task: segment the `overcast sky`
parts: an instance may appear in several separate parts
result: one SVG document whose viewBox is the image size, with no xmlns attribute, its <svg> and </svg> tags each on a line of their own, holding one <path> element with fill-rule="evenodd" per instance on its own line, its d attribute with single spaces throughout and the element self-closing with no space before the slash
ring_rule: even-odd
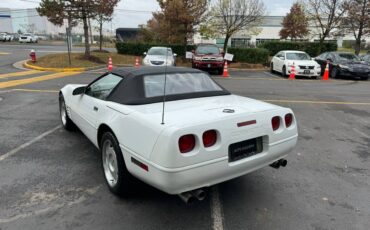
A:
<svg viewBox="0 0 370 230">
<path fill-rule="evenodd" d="M 108 24 L 104 26 L 108 28 L 112 27 L 114 29 L 118 27 L 126 27 L 130 28 L 136 27 L 140 24 L 145 24 L 147 20 L 151 18 L 151 12 L 159 9 L 159 7 L 156 0 L 121 0 L 115 12 L 113 22 Z M 268 15 L 278 16 L 285 15 L 289 10 L 294 1 L 295 0 L 282 0 L 278 1 L 274 0 L 263 0 L 267 10 Z M 0 8 L 24 9 L 27 8 L 35 8 L 40 0 L 0 0 Z M 124 11 L 126 10 L 135 10 L 133 11 Z"/>
</svg>

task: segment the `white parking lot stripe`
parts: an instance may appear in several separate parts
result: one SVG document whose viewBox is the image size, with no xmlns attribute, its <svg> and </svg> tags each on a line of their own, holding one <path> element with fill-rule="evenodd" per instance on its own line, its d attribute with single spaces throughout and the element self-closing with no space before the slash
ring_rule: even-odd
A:
<svg viewBox="0 0 370 230">
<path fill-rule="evenodd" d="M 45 132 L 33 139 L 28 142 L 27 142 L 16 148 L 0 156 L 0 162 L 8 158 L 13 155 L 29 146 L 45 137 L 46 136 L 54 132 L 63 126 L 59 125 L 54 128 Z"/>
<path fill-rule="evenodd" d="M 211 191 L 211 208 L 212 222 L 213 224 L 212 229 L 215 230 L 223 230 L 223 219 L 222 208 L 219 195 L 218 187 L 216 186 L 214 186 Z"/>
</svg>

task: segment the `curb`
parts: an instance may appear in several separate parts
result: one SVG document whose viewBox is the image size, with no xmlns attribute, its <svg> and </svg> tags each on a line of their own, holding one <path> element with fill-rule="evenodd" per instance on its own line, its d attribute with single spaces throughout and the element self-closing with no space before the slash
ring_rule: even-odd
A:
<svg viewBox="0 0 370 230">
<path fill-rule="evenodd" d="M 87 68 L 45 68 L 28 64 L 26 60 L 23 64 L 23 66 L 29 69 L 32 69 L 41 71 L 45 71 L 62 72 L 82 72 L 86 71 Z"/>
</svg>

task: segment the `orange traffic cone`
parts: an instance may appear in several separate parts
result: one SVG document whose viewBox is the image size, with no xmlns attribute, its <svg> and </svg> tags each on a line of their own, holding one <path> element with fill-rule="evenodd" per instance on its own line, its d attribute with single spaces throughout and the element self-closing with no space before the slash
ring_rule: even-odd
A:
<svg viewBox="0 0 370 230">
<path fill-rule="evenodd" d="M 289 76 L 289 80 L 295 80 L 295 65 L 293 61 L 293 65 L 291 67 L 290 75 Z"/>
<path fill-rule="evenodd" d="M 327 62 L 326 66 L 322 80 L 324 81 L 328 81 L 329 79 L 329 63 Z"/>
<path fill-rule="evenodd" d="M 135 68 L 139 68 L 140 66 L 139 62 L 139 58 L 137 57 L 136 56 L 135 64 Z"/>
<path fill-rule="evenodd" d="M 111 72 L 113 68 L 112 62 L 112 58 L 110 57 L 109 56 L 108 65 L 108 71 Z"/>
<path fill-rule="evenodd" d="M 223 75 L 221 76 L 225 77 L 229 77 L 228 68 L 227 60 L 226 62 L 225 60 Z"/>
</svg>

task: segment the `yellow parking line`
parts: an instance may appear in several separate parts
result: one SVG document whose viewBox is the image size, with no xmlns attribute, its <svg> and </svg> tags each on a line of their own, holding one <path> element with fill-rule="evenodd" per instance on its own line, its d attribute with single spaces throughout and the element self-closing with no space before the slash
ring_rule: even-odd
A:
<svg viewBox="0 0 370 230">
<path fill-rule="evenodd" d="M 42 71 L 33 70 L 29 70 L 31 71 L 26 71 L 16 72 L 12 73 L 0 74 L 0 79 L 5 78 L 13 77 L 22 76 L 29 75 L 37 73 L 39 73 Z"/>
<path fill-rule="evenodd" d="M 370 105 L 370 102 L 350 102 L 332 101 L 321 101 L 297 100 L 264 100 L 262 101 L 268 102 L 272 102 L 289 103 L 296 103 L 313 104 L 328 104 L 345 105 Z"/>
<path fill-rule="evenodd" d="M 6 88 L 13 87 L 15 86 L 28 84 L 38 82 L 55 79 L 75 75 L 80 73 L 78 72 L 60 72 L 52 74 L 36 77 L 31 78 L 16 80 L 4 82 L 0 82 L 0 88 Z"/>
<path fill-rule="evenodd" d="M 11 53 L 1 52 L 0 51 L 0 55 L 7 55 Z"/>
<path fill-rule="evenodd" d="M 44 93 L 42 92 L 49 93 L 57 93 L 60 91 L 56 90 L 46 90 L 30 89 L 12 89 L 12 91 L 16 91 L 27 92 L 37 92 Z"/>
</svg>

